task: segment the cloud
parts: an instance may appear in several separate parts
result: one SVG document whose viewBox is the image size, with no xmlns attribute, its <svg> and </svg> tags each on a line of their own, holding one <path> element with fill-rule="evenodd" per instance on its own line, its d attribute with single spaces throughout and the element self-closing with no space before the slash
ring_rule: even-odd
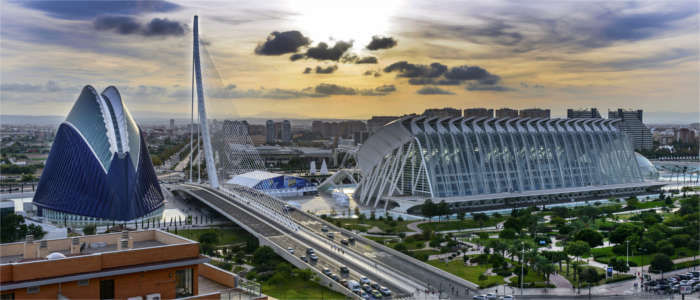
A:
<svg viewBox="0 0 700 300">
<path fill-rule="evenodd" d="M 291 31 L 279 32 L 275 31 L 268 36 L 266 41 L 257 45 L 254 52 L 259 55 L 278 55 L 297 52 L 300 47 L 308 45 L 311 41 L 298 31 Z"/>
<path fill-rule="evenodd" d="M 383 69 L 387 73 L 397 71 L 399 77 L 406 77 L 410 78 L 419 77 L 429 77 L 427 78 L 439 77 L 447 71 L 447 66 L 436 62 L 429 65 L 412 64 L 405 61 L 399 61 L 388 66 Z"/>
<path fill-rule="evenodd" d="M 380 77 L 381 75 L 381 73 L 376 71 L 370 70 L 368 70 L 363 73 L 364 76 L 369 76 Z"/>
<path fill-rule="evenodd" d="M 441 79 L 437 80 L 433 78 L 429 78 L 421 77 L 419 78 L 413 78 L 409 79 L 409 84 L 414 85 L 460 85 L 462 82 L 458 80 L 448 79 Z"/>
<path fill-rule="evenodd" d="M 470 83 L 466 86 L 466 90 L 471 91 L 492 91 L 497 92 L 514 91 L 515 89 L 497 85 L 488 85 L 477 83 Z"/>
<path fill-rule="evenodd" d="M 335 84 L 322 83 L 313 88 L 316 93 L 327 95 L 353 95 L 357 94 L 357 90 L 349 87 L 340 86 Z"/>
<path fill-rule="evenodd" d="M 349 48 L 352 47 L 352 42 L 337 41 L 333 47 L 329 47 L 327 43 L 321 42 L 316 47 L 312 47 L 307 50 L 305 57 L 320 60 L 327 60 L 338 61 Z"/>
<path fill-rule="evenodd" d="M 180 9 L 179 5 L 168 1 L 160 0 L 107 0 L 86 2 L 82 0 L 63 0 L 59 1 L 53 0 L 32 0 L 30 1 L 18 1 L 21 5 L 27 8 L 41 11 L 52 17 L 61 19 L 74 20 L 88 20 L 106 12 L 116 15 L 138 15 L 150 13 L 162 13 L 174 11 Z"/>
<path fill-rule="evenodd" d="M 358 59 L 355 63 L 358 64 L 376 64 L 378 63 L 378 59 L 376 57 L 372 56 L 369 56 Z"/>
<path fill-rule="evenodd" d="M 443 89 L 435 86 L 425 86 L 423 87 L 417 91 L 418 94 L 425 95 L 453 95 L 454 93 L 448 90 Z"/>
<path fill-rule="evenodd" d="M 293 61 L 294 61 L 304 58 L 304 54 L 294 54 L 290 56 L 290 60 Z"/>
<path fill-rule="evenodd" d="M 371 50 L 388 49 L 393 47 L 397 45 L 397 41 L 392 37 L 387 37 L 373 36 L 371 41 L 366 47 L 366 49 Z"/>
<path fill-rule="evenodd" d="M 159 86 L 140 85 L 135 87 L 125 86 L 121 87 L 120 90 L 125 96 L 132 97 L 150 97 L 159 96 L 167 94 L 167 89 L 163 87 Z"/>
<path fill-rule="evenodd" d="M 127 16 L 121 16 L 103 15 L 98 17 L 93 21 L 93 25 L 96 30 L 105 31 L 111 31 L 123 35 L 137 34 L 145 36 L 181 36 L 185 34 L 185 25 L 177 21 L 172 21 L 166 18 L 163 19 L 157 18 L 152 19 L 149 23 L 143 25 L 133 17 Z"/>
<path fill-rule="evenodd" d="M 333 65 L 333 66 L 324 67 L 318 66 L 316 66 L 315 71 L 315 73 L 320 74 L 330 74 L 337 70 L 338 69 L 337 65 Z M 303 74 L 307 74 L 311 73 L 313 69 L 309 67 L 306 67 L 303 72 Z"/>
<path fill-rule="evenodd" d="M 0 91 L 6 92 L 21 93 L 43 93 L 47 92 L 54 93 L 52 92 L 71 91 L 79 91 L 79 88 L 61 86 L 53 80 L 49 80 L 44 84 L 18 83 L 4 83 L 0 84 Z"/>
</svg>

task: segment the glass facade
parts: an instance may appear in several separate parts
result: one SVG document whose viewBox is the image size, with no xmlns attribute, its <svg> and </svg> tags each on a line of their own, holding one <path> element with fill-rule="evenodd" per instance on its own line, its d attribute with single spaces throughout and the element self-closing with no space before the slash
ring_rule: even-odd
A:
<svg viewBox="0 0 700 300">
<path fill-rule="evenodd" d="M 359 157 L 363 178 L 356 194 L 362 202 L 385 196 L 411 196 L 452 197 L 562 189 L 589 186 L 622 184 L 643 182 L 647 176 L 643 174 L 627 137 L 613 125 L 614 121 L 601 119 L 478 118 L 429 118 L 422 115 L 403 119 L 389 124 L 379 131 L 362 146 Z M 405 135 L 399 142 L 388 146 L 383 140 Z M 385 131 L 392 136 L 383 137 Z"/>
</svg>

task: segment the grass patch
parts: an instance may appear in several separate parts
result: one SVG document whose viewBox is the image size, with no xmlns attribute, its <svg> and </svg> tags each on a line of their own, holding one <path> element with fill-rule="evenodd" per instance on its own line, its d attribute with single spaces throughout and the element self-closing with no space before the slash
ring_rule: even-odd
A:
<svg viewBox="0 0 700 300">
<path fill-rule="evenodd" d="M 480 224 L 472 219 L 467 219 L 463 220 L 453 220 L 438 222 L 424 223 L 417 226 L 423 230 L 439 231 L 456 230 L 468 229 L 479 228 Z M 483 224 L 483 227 L 487 227 L 494 226 L 498 223 L 503 221 L 505 219 L 502 217 L 490 217 L 488 221 Z"/>
<path fill-rule="evenodd" d="M 307 281 L 297 277 L 293 277 L 276 284 L 264 283 L 262 286 L 262 292 L 272 297 L 283 300 L 286 299 L 334 299 L 343 300 L 347 298 L 344 295 L 331 290 L 313 281 Z"/>
<path fill-rule="evenodd" d="M 626 260 L 627 259 L 625 255 L 615 255 L 612 251 L 612 247 L 604 247 L 600 248 L 595 248 L 591 250 L 591 253 L 597 262 L 603 263 L 607 264 L 611 258 Z M 674 255 L 671 256 L 671 259 L 675 259 L 685 257 L 690 257 L 694 255 L 700 255 L 700 251 L 683 247 L 680 248 L 676 248 Z M 629 260 L 631 265 L 634 264 L 637 266 L 641 266 L 643 261 L 645 266 L 646 265 L 650 264 L 651 258 L 656 254 L 649 254 L 645 255 L 630 255 Z"/>
<path fill-rule="evenodd" d="M 196 241 L 199 241 L 199 237 L 203 234 L 208 232 L 212 232 L 216 233 L 219 238 L 217 245 L 224 245 L 240 243 L 246 242 L 251 235 L 240 227 L 228 227 L 224 228 L 195 229 L 178 230 L 177 235 Z"/>
<path fill-rule="evenodd" d="M 363 220 L 351 218 L 340 218 L 338 219 L 326 219 L 338 226 L 342 227 L 349 230 L 356 230 L 362 232 L 366 232 L 370 229 L 376 226 L 377 227 L 387 234 L 396 234 L 402 232 L 407 232 L 411 231 L 405 226 L 413 221 L 397 221 L 377 220 L 379 219 L 371 220 L 367 219 Z"/>
<path fill-rule="evenodd" d="M 479 280 L 479 277 L 490 267 L 489 265 L 471 266 L 465 266 L 463 261 L 460 258 L 446 263 L 440 260 L 436 260 L 428 261 L 428 263 L 434 266 L 467 280 L 477 284 L 482 288 L 485 288 L 505 283 L 502 276 L 488 276 L 483 280 Z"/>
</svg>

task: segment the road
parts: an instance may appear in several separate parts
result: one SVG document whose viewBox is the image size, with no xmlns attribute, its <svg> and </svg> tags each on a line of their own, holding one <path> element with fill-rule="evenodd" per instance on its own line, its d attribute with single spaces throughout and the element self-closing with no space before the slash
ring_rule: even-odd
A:
<svg viewBox="0 0 700 300">
<path fill-rule="evenodd" d="M 290 246 L 294 251 L 294 255 L 298 257 L 304 255 L 307 248 L 313 248 L 320 259 L 315 263 L 307 263 L 308 267 L 320 272 L 325 268 L 329 268 L 332 272 L 340 275 L 339 268 L 344 265 L 350 269 L 350 273 L 343 278 L 359 281 L 360 277 L 364 275 L 372 281 L 377 282 L 389 288 L 398 296 L 404 296 L 414 289 L 414 285 L 404 279 L 398 278 L 388 272 L 371 272 L 372 266 L 365 261 L 348 253 L 343 254 L 323 238 L 304 230 L 294 231 L 285 226 L 276 226 L 273 220 L 249 206 L 240 205 L 235 201 L 228 200 L 226 195 L 210 190 L 188 185 L 186 192 L 221 210 L 231 217 L 233 222 L 245 224 L 254 231 L 264 236 L 286 251 Z"/>
</svg>

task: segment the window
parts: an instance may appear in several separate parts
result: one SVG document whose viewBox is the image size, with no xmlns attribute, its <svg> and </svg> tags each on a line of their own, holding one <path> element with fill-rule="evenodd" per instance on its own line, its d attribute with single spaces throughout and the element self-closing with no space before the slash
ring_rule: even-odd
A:
<svg viewBox="0 0 700 300">
<path fill-rule="evenodd" d="M 114 296 L 114 282 L 113 278 L 108 280 L 101 280 L 100 283 L 100 299 L 107 300 L 116 298 Z"/>
<path fill-rule="evenodd" d="M 89 284 L 89 280 L 79 280 L 77 283 L 78 286 L 88 286 Z"/>
<path fill-rule="evenodd" d="M 39 286 L 36 286 L 32 287 L 28 287 L 27 290 L 27 294 L 35 294 L 40 292 L 40 288 Z"/>
<path fill-rule="evenodd" d="M 176 298 L 191 296 L 193 295 L 193 270 L 190 268 L 186 269 L 178 270 L 175 272 L 176 288 Z"/>
<path fill-rule="evenodd" d="M 0 295 L 0 300 L 13 300 L 15 299 L 14 294 L 15 293 L 8 293 Z"/>
</svg>

